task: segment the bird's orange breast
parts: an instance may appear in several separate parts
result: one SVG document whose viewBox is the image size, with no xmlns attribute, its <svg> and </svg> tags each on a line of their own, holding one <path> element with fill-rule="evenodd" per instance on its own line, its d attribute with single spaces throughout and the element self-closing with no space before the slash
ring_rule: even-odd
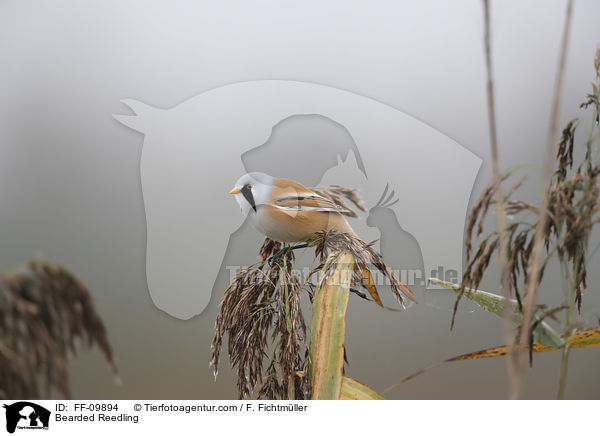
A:
<svg viewBox="0 0 600 436">
<path fill-rule="evenodd" d="M 331 230 L 353 234 L 354 232 L 344 217 L 339 213 L 310 210 L 283 210 L 271 205 L 261 205 L 254 216 L 253 223 L 260 231 L 270 238 L 276 240 L 284 242 L 304 242 L 312 238 L 317 232 Z"/>
</svg>

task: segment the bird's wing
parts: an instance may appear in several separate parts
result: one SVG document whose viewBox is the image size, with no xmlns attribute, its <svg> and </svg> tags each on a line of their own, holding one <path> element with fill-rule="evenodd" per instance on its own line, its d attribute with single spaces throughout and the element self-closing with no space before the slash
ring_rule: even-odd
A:
<svg viewBox="0 0 600 436">
<path fill-rule="evenodd" d="M 324 190 L 318 189 L 310 189 L 297 182 L 286 179 L 279 179 L 274 186 L 274 196 L 272 200 L 274 206 L 280 209 L 288 211 L 313 211 L 334 212 L 353 217 L 357 217 L 356 213 L 345 205 L 341 199 Z"/>
<path fill-rule="evenodd" d="M 322 188 L 312 188 L 312 191 L 323 198 L 325 198 L 329 201 L 333 203 L 338 209 L 339 213 L 348 216 L 356 218 L 358 216 L 354 210 L 350 208 L 335 189 L 336 187 L 332 186 L 324 189 Z M 347 190 L 349 191 L 353 191 L 354 198 L 347 197 L 362 211 L 366 211 L 366 209 L 362 206 L 362 202 L 354 190 Z M 346 196 L 343 192 L 341 195 Z"/>
<path fill-rule="evenodd" d="M 348 209 L 341 207 L 331 200 L 315 193 L 309 193 L 305 194 L 299 194 L 285 195 L 274 199 L 274 205 L 281 209 L 287 210 L 308 211 L 308 210 L 329 212 L 335 212 L 343 214 L 353 214 L 354 212 Z"/>
</svg>

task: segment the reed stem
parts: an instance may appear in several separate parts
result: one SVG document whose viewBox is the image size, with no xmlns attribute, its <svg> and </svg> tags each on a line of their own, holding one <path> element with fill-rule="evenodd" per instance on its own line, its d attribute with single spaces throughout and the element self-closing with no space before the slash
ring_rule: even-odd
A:
<svg viewBox="0 0 600 436">
<path fill-rule="evenodd" d="M 492 162 L 494 182 L 494 191 L 495 207 L 500 245 L 500 251 L 499 260 L 501 272 L 500 283 L 500 290 L 505 299 L 509 300 L 511 296 L 510 273 L 508 263 L 509 241 L 506 229 L 506 216 L 504 204 L 504 197 L 501 184 L 502 178 L 500 171 L 496 121 L 492 66 L 491 43 L 490 16 L 489 0 L 483 0 L 484 18 L 484 34 L 485 54 L 487 78 L 486 85 L 488 109 L 488 119 Z M 506 342 L 513 350 L 515 340 L 512 331 L 510 305 L 506 305 L 504 312 L 504 334 Z M 507 361 L 509 379 L 511 383 L 510 391 L 513 392 L 519 388 L 513 386 L 515 379 L 514 374 L 517 362 L 512 352 Z"/>
<path fill-rule="evenodd" d="M 551 184 L 556 152 L 556 148 L 558 141 L 558 121 L 566 60 L 566 55 L 569 37 L 573 4 L 574 0 L 568 0 L 566 10 L 557 72 L 554 87 L 551 118 L 547 142 L 542 188 L 541 200 L 532 253 L 530 268 L 523 305 L 523 322 L 518 343 L 517 358 L 514 384 L 515 388 L 511 393 L 510 399 L 517 399 L 521 397 L 522 389 L 522 379 L 524 375 L 526 363 L 526 350 L 531 333 L 531 326 L 535 305 L 535 299 L 542 266 L 542 251 L 544 243 L 544 235 L 548 219 L 549 192 Z"/>
</svg>

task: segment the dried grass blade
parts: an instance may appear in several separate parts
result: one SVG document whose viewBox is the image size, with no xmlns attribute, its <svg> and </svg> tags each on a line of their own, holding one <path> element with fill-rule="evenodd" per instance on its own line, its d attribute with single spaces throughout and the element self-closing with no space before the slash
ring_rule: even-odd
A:
<svg viewBox="0 0 600 436">
<path fill-rule="evenodd" d="M 354 264 L 354 269 L 355 273 L 359 276 L 362 286 L 365 287 L 373 299 L 379 306 L 384 307 L 384 306 L 378 293 L 372 276 L 369 270 L 365 268 L 360 268 L 358 264 Z"/>
</svg>

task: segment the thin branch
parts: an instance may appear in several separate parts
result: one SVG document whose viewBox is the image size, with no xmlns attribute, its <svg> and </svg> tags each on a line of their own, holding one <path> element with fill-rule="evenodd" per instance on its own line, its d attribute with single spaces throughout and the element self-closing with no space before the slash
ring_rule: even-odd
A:
<svg viewBox="0 0 600 436">
<path fill-rule="evenodd" d="M 558 142 L 558 120 L 566 60 L 566 55 L 569 37 L 573 4 L 573 0 L 568 0 L 565 17 L 560 51 L 557 75 L 555 79 L 551 118 L 547 142 L 543 180 L 541 201 L 532 254 L 532 258 L 523 306 L 523 321 L 517 352 L 517 365 L 515 373 L 516 390 L 512 392 L 511 399 L 518 399 L 521 395 L 521 383 L 524 373 L 526 362 L 526 350 L 531 331 L 531 325 L 535 304 L 535 298 L 539 280 L 544 236 L 548 220 L 549 190 L 552 179 L 554 159 Z"/>
</svg>

